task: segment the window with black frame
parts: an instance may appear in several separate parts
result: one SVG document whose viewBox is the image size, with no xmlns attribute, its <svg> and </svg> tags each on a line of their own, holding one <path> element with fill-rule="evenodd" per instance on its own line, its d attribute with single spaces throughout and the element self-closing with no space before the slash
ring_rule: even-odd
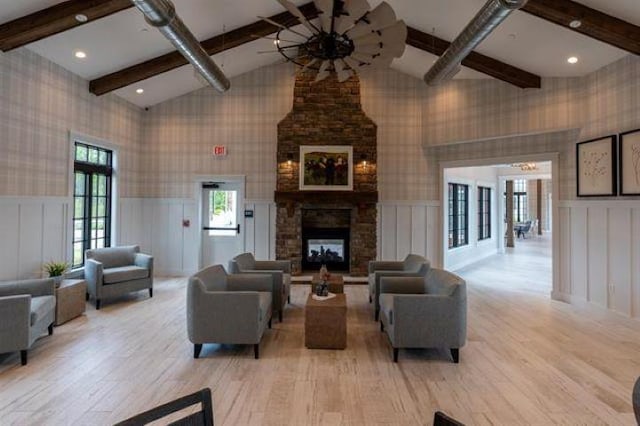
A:
<svg viewBox="0 0 640 426">
<path fill-rule="evenodd" d="M 468 185 L 449 183 L 448 188 L 448 220 L 449 224 L 448 235 L 448 248 L 460 247 L 468 244 Z"/>
<path fill-rule="evenodd" d="M 491 238 L 491 188 L 479 186 L 478 189 L 478 241 Z"/>
<path fill-rule="evenodd" d="M 72 268 L 84 266 L 84 254 L 86 249 L 109 247 L 111 242 L 111 210 L 112 198 L 113 153 L 111 150 L 76 142 L 74 152 L 74 195 Z"/>
</svg>

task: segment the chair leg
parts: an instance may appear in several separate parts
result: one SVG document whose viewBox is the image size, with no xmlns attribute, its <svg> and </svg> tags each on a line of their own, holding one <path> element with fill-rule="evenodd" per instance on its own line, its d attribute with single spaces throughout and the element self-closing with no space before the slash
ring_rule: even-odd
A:
<svg viewBox="0 0 640 426">
<path fill-rule="evenodd" d="M 86 301 L 89 301 L 90 297 L 90 294 L 87 292 L 85 295 Z"/>
<path fill-rule="evenodd" d="M 51 323 L 48 327 L 48 334 L 51 336 L 53 333 L 53 325 L 55 324 Z"/>
<path fill-rule="evenodd" d="M 380 331 L 383 332 L 384 332 L 384 325 L 382 321 L 380 321 Z"/>
<path fill-rule="evenodd" d="M 96 299 L 96 310 L 100 310 L 101 305 L 101 301 L 100 299 Z"/>
<path fill-rule="evenodd" d="M 281 322 L 282 324 L 283 320 L 283 310 L 281 309 L 278 314 L 279 318 L 279 322 Z"/>
<path fill-rule="evenodd" d="M 369 303 L 372 303 L 373 301 L 372 297 L 371 296 L 370 294 L 369 297 Z"/>
<path fill-rule="evenodd" d="M 272 327 L 272 318 L 270 318 L 268 322 L 268 328 L 271 329 Z"/>
<path fill-rule="evenodd" d="M 450 350 L 453 360 L 454 363 L 459 363 L 459 348 L 451 348 Z"/>
<path fill-rule="evenodd" d="M 22 366 L 27 365 L 28 357 L 28 351 L 26 350 L 21 350 L 20 352 L 21 360 L 21 364 Z"/>
<path fill-rule="evenodd" d="M 254 345 L 254 355 L 255 359 L 259 359 L 259 343 L 255 344 Z"/>
<path fill-rule="evenodd" d="M 376 309 L 375 312 L 374 320 L 377 321 L 379 320 L 379 309 Z"/>
<path fill-rule="evenodd" d="M 291 304 L 291 299 L 290 295 L 288 296 L 287 297 L 287 303 L 290 304 Z"/>
<path fill-rule="evenodd" d="M 152 298 L 153 296 L 153 288 L 149 288 L 149 297 Z"/>
<path fill-rule="evenodd" d="M 198 359 L 200 355 L 202 348 L 203 345 L 201 344 L 194 344 L 194 359 Z"/>
<path fill-rule="evenodd" d="M 394 363 L 396 363 L 398 362 L 399 348 L 395 348 L 394 346 L 393 351 L 393 359 Z"/>
</svg>

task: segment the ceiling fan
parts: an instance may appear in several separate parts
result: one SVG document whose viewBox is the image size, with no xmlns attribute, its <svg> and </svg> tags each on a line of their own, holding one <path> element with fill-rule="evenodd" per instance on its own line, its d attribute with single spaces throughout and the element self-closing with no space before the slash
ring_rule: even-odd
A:
<svg viewBox="0 0 640 426">
<path fill-rule="evenodd" d="M 302 28 L 295 30 L 287 27 L 268 18 L 260 18 L 280 28 L 275 37 L 268 37 L 273 40 L 277 50 L 260 53 L 280 53 L 286 60 L 301 66 L 303 71 L 317 71 L 315 81 L 323 80 L 334 71 L 341 83 L 357 73 L 367 69 L 389 67 L 393 59 L 403 55 L 406 43 L 407 28 L 403 20 L 398 20 L 391 6 L 384 1 L 372 10 L 367 0 L 313 0 L 318 13 L 318 18 L 309 20 L 294 3 L 288 0 L 277 0 L 282 6 L 300 21 Z"/>
</svg>

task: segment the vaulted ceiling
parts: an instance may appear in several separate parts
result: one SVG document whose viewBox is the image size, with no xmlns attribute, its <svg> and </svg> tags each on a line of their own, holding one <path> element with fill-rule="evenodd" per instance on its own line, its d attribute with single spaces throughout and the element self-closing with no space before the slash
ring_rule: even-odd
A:
<svg viewBox="0 0 640 426">
<path fill-rule="evenodd" d="M 549 21 L 567 19 L 558 4 L 576 5 L 574 2 L 562 0 L 530 0 L 527 11 L 516 11 L 476 49 L 476 54 L 466 65 L 485 71 L 490 68 L 493 76 L 504 79 L 519 73 L 529 82 L 538 77 L 560 77 L 585 75 L 621 58 L 635 47 L 640 50 L 640 2 L 636 0 L 579 0 L 578 6 L 585 6 L 623 20 L 632 25 L 611 25 L 608 44 Z M 92 12 L 99 16 L 104 4 L 110 3 L 117 12 L 31 43 L 26 47 L 92 82 L 92 90 L 104 83 L 109 75 L 174 51 L 170 43 L 155 29 L 146 24 L 142 14 L 122 0 L 108 2 L 85 0 L 84 5 L 97 4 Z M 261 39 L 250 41 L 229 49 L 229 45 L 235 40 L 231 31 L 259 21 L 258 16 L 270 16 L 282 13 L 284 9 L 274 0 L 174 0 L 178 14 L 199 40 L 213 39 L 210 51 L 222 51 L 212 56 L 230 78 L 282 60 L 278 54 L 258 54 L 259 51 L 274 50 L 273 42 Z M 420 79 L 437 58 L 427 51 L 438 51 L 443 41 L 452 41 L 483 5 L 486 0 L 387 0 L 400 18 L 411 28 L 404 56 L 393 63 L 391 67 Z M 202 84 L 187 64 L 149 78 L 131 83 L 115 90 L 116 94 L 140 106 L 149 106 L 200 88 Z M 56 0 L 23 0 L 0 2 L 0 23 L 7 23 L 47 8 L 73 2 Z M 596 32 L 607 28 L 598 14 L 591 15 L 594 30 L 588 16 L 580 16 L 584 23 L 582 30 Z M 486 74 L 465 67 L 457 78 L 492 78 Z M 549 2 L 555 10 L 545 20 L 533 15 L 546 10 Z M 617 37 L 631 43 L 632 49 L 615 47 Z M 578 56 L 579 62 L 573 66 L 567 63 L 568 56 Z M 73 53 L 79 50 L 86 52 L 86 59 L 77 59 Z M 251 27 L 246 34 L 258 33 L 257 27 Z M 0 43 L 7 27 L 0 27 Z M 25 28 L 34 28 L 34 21 L 30 20 Z M 373 8 L 380 0 L 368 0 Z M 135 93 L 137 88 L 144 88 L 144 94 Z M 146 63 L 136 69 L 150 69 Z M 510 83 L 526 87 L 515 79 Z M 568 8 L 574 14 L 582 9 Z M 295 4 L 302 5 L 306 1 L 296 0 Z"/>
</svg>

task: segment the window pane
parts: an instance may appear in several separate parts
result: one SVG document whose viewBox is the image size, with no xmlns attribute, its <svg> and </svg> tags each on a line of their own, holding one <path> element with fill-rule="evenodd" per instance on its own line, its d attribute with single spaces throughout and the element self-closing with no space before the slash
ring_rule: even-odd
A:
<svg viewBox="0 0 640 426">
<path fill-rule="evenodd" d="M 84 173 L 79 172 L 75 172 L 75 187 L 74 189 L 75 195 L 84 195 L 85 191 L 85 177 Z"/>
<path fill-rule="evenodd" d="M 94 163 L 98 163 L 98 157 L 99 159 L 98 150 L 94 148 L 89 148 L 88 153 L 88 162 Z"/>
<path fill-rule="evenodd" d="M 107 176 L 103 175 L 98 175 L 98 190 L 97 195 L 104 196 L 106 196 L 107 190 Z"/>
<path fill-rule="evenodd" d="M 84 216 L 84 198 L 80 197 L 75 197 L 74 200 L 74 217 L 79 218 Z"/>
<path fill-rule="evenodd" d="M 95 213 L 95 216 L 101 217 L 105 217 L 106 215 L 106 198 L 104 197 L 101 197 L 97 198 L 97 209 Z"/>
<path fill-rule="evenodd" d="M 87 160 L 87 148 L 84 146 L 80 145 L 76 145 L 75 156 L 75 160 L 80 161 L 86 162 Z"/>
<path fill-rule="evenodd" d="M 209 215 L 209 227 L 220 228 L 236 228 L 237 224 L 237 191 L 214 190 L 210 192 Z M 229 230 L 210 230 L 209 235 L 216 236 L 234 236 L 238 232 L 234 229 Z"/>
<path fill-rule="evenodd" d="M 73 265 L 79 265 L 83 264 L 82 242 L 78 242 L 73 244 Z"/>
<path fill-rule="evenodd" d="M 99 151 L 99 156 L 98 161 L 100 164 L 107 165 L 107 152 L 105 151 Z"/>
</svg>

